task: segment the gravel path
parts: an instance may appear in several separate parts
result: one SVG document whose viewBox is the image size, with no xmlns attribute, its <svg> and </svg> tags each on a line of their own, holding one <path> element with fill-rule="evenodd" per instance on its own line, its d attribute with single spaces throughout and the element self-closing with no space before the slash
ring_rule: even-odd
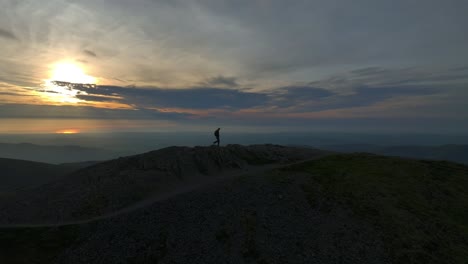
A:
<svg viewBox="0 0 468 264">
<path fill-rule="evenodd" d="M 87 219 L 54 223 L 28 223 L 12 224 L 0 225 L 0 229 L 29 228 L 56 227 L 71 225 L 85 224 L 130 213 L 136 210 L 149 206 L 154 203 L 165 200 L 177 195 L 195 190 L 213 184 L 248 174 L 260 174 L 266 171 L 290 165 L 295 163 L 288 164 L 273 164 L 261 166 L 251 166 L 244 168 L 241 170 L 234 170 L 226 172 L 219 176 L 214 178 L 206 178 L 205 181 L 188 184 L 166 193 L 160 193 L 148 199 L 138 202 L 133 205 L 111 213 Z"/>
</svg>

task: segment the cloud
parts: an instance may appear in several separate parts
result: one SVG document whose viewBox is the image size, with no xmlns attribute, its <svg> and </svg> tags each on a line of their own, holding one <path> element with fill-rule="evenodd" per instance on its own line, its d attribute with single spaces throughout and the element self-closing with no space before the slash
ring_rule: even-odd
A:
<svg viewBox="0 0 468 264">
<path fill-rule="evenodd" d="M 434 95 L 433 94 L 441 93 L 441 90 L 433 87 L 417 86 L 391 86 L 393 87 L 367 86 L 362 86 L 354 87 L 348 93 L 342 94 L 333 91 L 329 89 L 313 87 L 314 86 L 289 86 L 280 88 L 271 92 L 270 96 L 271 100 L 269 105 L 279 111 L 284 110 L 288 112 L 295 112 L 299 113 L 308 112 L 314 112 L 337 109 L 344 109 L 348 108 L 369 106 L 373 105 L 396 98 L 405 97 Z"/>
<path fill-rule="evenodd" d="M 435 63 L 428 58 L 443 62 L 463 62 L 459 54 L 468 55 L 460 43 L 468 44 L 468 38 L 463 33 L 463 25 L 468 21 L 459 8 L 468 8 L 467 3 L 459 1 L 449 5 L 436 1 L 424 6 L 399 0 L 391 3 L 379 3 L 369 0 L 359 0 L 356 2 L 339 4 L 335 1 L 296 1 L 287 5 L 281 1 L 238 1 L 234 4 L 227 1 L 201 1 L 200 8 L 207 11 L 207 15 L 227 17 L 238 23 L 240 28 L 248 28 L 241 44 L 243 54 L 236 52 L 234 59 L 242 58 L 244 69 L 251 72 L 253 76 L 260 74 L 272 77 L 278 74 L 288 74 L 301 71 L 306 75 L 315 72 L 319 67 L 339 65 L 361 65 L 380 63 L 386 66 L 394 62 L 411 62 L 418 64 Z M 435 18 L 441 19 L 441 23 L 436 22 Z M 229 51 L 237 49 L 229 47 Z"/>
<path fill-rule="evenodd" d="M 338 78 L 333 79 L 348 85 L 349 90 L 344 94 L 332 90 L 328 88 L 323 88 L 307 85 L 295 85 L 287 86 L 271 89 L 260 94 L 262 96 L 267 95 L 268 99 L 259 101 L 256 107 L 274 107 L 275 109 L 288 108 L 294 111 L 318 111 L 332 109 L 341 109 L 349 107 L 366 106 L 372 105 L 384 101 L 400 97 L 425 96 L 443 93 L 443 88 L 432 85 L 421 85 L 407 84 L 410 82 L 403 82 L 393 85 L 388 85 L 388 80 L 384 79 L 377 85 L 366 84 L 368 82 L 355 82 L 343 77 L 342 79 Z M 380 68 L 372 69 L 372 73 L 383 73 L 387 70 Z M 417 83 L 423 80 L 414 76 L 413 81 Z M 449 79 L 448 77 L 439 76 L 432 79 L 440 78 Z M 246 93 L 246 95 L 260 95 L 257 93 Z M 371 69 L 366 69 L 366 75 L 371 72 Z M 365 71 L 359 71 L 360 74 Z"/>
<path fill-rule="evenodd" d="M 407 86 L 383 87 L 364 87 L 355 87 L 354 93 L 350 95 L 338 95 L 333 101 L 328 103 L 324 108 L 327 109 L 343 109 L 356 107 L 369 106 L 382 102 L 401 97 L 421 96 L 425 96 L 440 93 L 440 89 L 438 89 L 431 87 Z"/>
<path fill-rule="evenodd" d="M 10 92 L 4 92 L 0 91 L 0 97 L 1 95 L 16 96 L 35 96 L 30 94 L 25 94 Z"/>
<path fill-rule="evenodd" d="M 129 87 L 102 85 L 93 86 L 76 84 L 70 87 L 77 93 L 76 98 L 85 101 L 89 104 L 107 102 L 114 102 L 137 109 L 175 109 L 179 111 L 196 114 L 208 110 L 213 114 L 218 114 L 223 111 L 233 112 L 254 109 L 265 112 L 272 111 L 288 113 L 305 113 L 370 106 L 398 98 L 413 98 L 428 97 L 442 94 L 447 91 L 438 86 L 423 84 L 418 75 L 407 75 L 399 79 L 393 77 L 404 70 L 388 70 L 381 68 L 374 67 L 355 70 L 340 77 L 333 77 L 308 85 L 290 85 L 258 92 L 248 89 L 212 87 L 193 87 L 177 89 L 154 87 Z M 340 89 L 333 89 L 329 86 L 338 87 Z M 408 77 L 412 81 L 405 81 Z"/>
<path fill-rule="evenodd" d="M 231 114 L 242 120 L 262 114 L 256 121 L 279 114 L 295 115 L 305 117 L 324 115 L 324 112 L 344 113 L 360 107 L 360 114 L 390 116 L 411 108 L 411 113 L 443 113 L 447 118 L 466 112 L 468 69 L 466 61 L 468 54 L 468 36 L 466 32 L 468 2 L 428 0 L 422 5 L 414 1 L 397 0 L 389 2 L 379 2 L 372 0 L 359 0 L 347 2 L 330 0 L 284 2 L 280 0 L 256 1 L 243 0 L 233 1 L 204 0 L 200 1 L 107 0 L 53 1 L 0 1 L 0 53 L 9 55 L 0 59 L 0 81 L 34 89 L 34 94 L 46 90 L 43 95 L 30 98 L 13 98 L 15 92 L 4 88 L 0 97 L 0 102 L 49 103 L 54 96 L 49 88 L 39 87 L 49 77 L 50 65 L 63 59 L 87 61 L 85 66 L 86 74 L 99 77 L 108 86 L 72 87 L 82 92 L 76 95 L 82 104 L 111 108 L 128 106 L 134 110 L 92 110 L 88 108 L 79 108 L 82 112 L 98 118 L 106 118 L 106 111 L 136 118 L 159 118 L 170 113 L 191 113 L 186 116 L 175 115 L 176 120 L 201 116 L 220 120 Z M 47 108 L 36 108 L 51 111 L 49 115 L 60 116 L 62 110 L 73 116 L 72 108 Z M 35 115 L 34 111 L 27 111 L 19 106 L 18 111 L 24 115 Z M 153 112 L 152 109 L 166 109 L 166 112 Z M 123 87 L 132 83 L 136 87 Z"/>
<path fill-rule="evenodd" d="M 386 124 L 376 119 L 388 120 L 393 118 L 394 124 L 398 118 L 415 121 L 419 118 L 428 118 L 432 116 L 445 124 L 452 122 L 451 128 L 463 117 L 468 116 L 465 105 L 468 94 L 465 81 L 456 77 L 463 75 L 465 69 L 461 67 L 439 71 L 432 71 L 422 68 L 391 69 L 382 67 L 362 67 L 329 77 L 316 82 L 304 83 L 295 82 L 290 85 L 269 88 L 260 91 L 246 87 L 198 86 L 173 88 L 161 87 L 152 87 L 72 84 L 68 86 L 70 94 L 76 94 L 76 98 L 85 101 L 71 106 L 33 106 L 21 105 L 0 107 L 0 118 L 70 118 L 140 120 L 171 120 L 181 125 L 191 124 L 196 125 L 247 125 L 270 126 L 307 125 L 318 120 L 325 126 L 333 124 L 344 127 L 360 127 L 356 124 Z M 10 99 L 5 102 L 19 104 L 19 100 Z M 43 88 L 33 91 L 47 93 Z M 450 75 L 458 78 L 450 79 Z"/>
<path fill-rule="evenodd" d="M 88 50 L 83 50 L 83 53 L 87 55 L 87 56 L 94 57 L 98 57 L 96 53 L 92 51 Z"/>
<path fill-rule="evenodd" d="M 468 83 L 468 68 L 464 67 L 452 68 L 435 68 L 419 67 L 397 68 L 389 68 L 373 66 L 369 67 L 360 68 L 339 74 L 335 74 L 327 78 L 316 81 L 310 82 L 309 85 L 327 88 L 339 92 L 348 92 L 357 87 L 385 87 L 432 86 L 450 86 L 456 84 L 464 84 Z"/>
<path fill-rule="evenodd" d="M 320 101 L 327 97 L 335 95 L 335 93 L 331 91 L 326 89 L 308 86 L 285 86 L 271 91 L 270 97 L 272 101 L 270 103 L 273 107 L 278 108 L 299 107 L 304 104 L 314 102 Z"/>
<path fill-rule="evenodd" d="M 104 100 L 101 96 L 117 96 L 122 98 L 118 101 L 131 105 L 135 105 L 141 108 L 155 107 L 162 108 L 168 107 L 175 108 L 200 109 L 222 109 L 235 110 L 245 108 L 249 108 L 264 105 L 269 100 L 267 94 L 262 93 L 246 92 L 224 88 L 198 87 L 181 89 L 147 88 L 111 86 L 97 86 L 93 89 L 85 88 L 80 89 L 88 94 L 84 98 L 91 99 L 99 99 L 95 101 L 100 101 Z M 99 98 L 93 97 L 89 96 L 99 96 Z"/>
<path fill-rule="evenodd" d="M 223 111 L 234 112 L 249 109 L 256 109 L 260 111 L 270 111 L 295 113 L 313 112 L 369 106 L 397 98 L 418 97 L 430 96 L 442 93 L 442 89 L 429 86 L 400 85 L 390 86 L 369 86 L 363 85 L 354 87 L 348 92 L 343 94 L 327 89 L 304 85 L 287 86 L 260 92 L 248 92 L 240 90 L 225 88 L 197 87 L 178 89 L 108 86 L 100 85 L 94 86 L 74 84 L 73 87 L 77 92 L 76 98 L 83 100 L 89 103 L 116 102 L 130 106 L 136 109 L 177 109 L 189 113 L 211 113 L 216 115 Z M 206 112 L 199 110 L 211 110 Z"/>
<path fill-rule="evenodd" d="M 23 62 L 27 65 L 41 65 L 45 61 L 50 62 L 62 57 L 70 57 L 107 58 L 93 61 L 93 74 L 110 80 L 116 76 L 128 83 L 144 86 L 175 87 L 188 87 L 203 83 L 208 87 L 233 87 L 239 84 L 254 83 L 262 88 L 272 83 L 277 86 L 300 81 L 305 83 L 325 75 L 336 74 L 337 69 L 375 66 L 386 67 L 393 65 L 430 65 L 451 67 L 466 62 L 468 39 L 464 25 L 468 22 L 467 16 L 462 12 L 468 8 L 466 1 L 458 1 L 449 4 L 443 1 L 429 0 L 430 4 L 422 6 L 412 2 L 397 0 L 390 3 L 377 3 L 371 0 L 358 0 L 352 3 L 337 3 L 333 1 L 295 1 L 291 4 L 276 0 L 268 1 L 251 1 L 241 0 L 236 2 L 208 0 L 200 1 L 160 1 L 136 0 L 137 5 L 120 0 L 83 1 L 58 1 L 47 4 L 31 1 L 4 1 L 0 3 L 0 10 L 11 10 L 20 20 L 15 25 L 15 34 L 22 37 L 22 52 L 12 52 L 19 48 L 10 43 L 0 48 L 0 52 L 11 54 L 9 61 Z M 0 25 L 9 25 L 11 18 L 0 15 Z M 36 80 L 41 80 L 47 71 L 45 66 L 41 71 L 35 74 Z M 237 78 L 222 76 L 227 73 Z M 215 76 L 207 81 L 207 76 Z"/>
<path fill-rule="evenodd" d="M 0 118 L 40 118 L 63 119 L 110 119 L 133 120 L 178 120 L 185 119 L 191 116 L 190 114 L 183 113 L 178 113 L 164 112 L 156 110 L 142 109 L 133 110 L 121 109 L 108 109 L 83 106 L 65 106 L 43 105 L 10 104 L 9 104 L 0 105 Z"/>
<path fill-rule="evenodd" d="M 409 85 L 414 84 L 418 84 L 423 82 L 428 83 L 434 83 L 444 81 L 468 81 L 468 69 L 464 68 L 431 70 L 420 67 L 416 67 L 393 69 L 378 67 L 370 67 L 356 70 L 349 72 L 351 73 L 350 78 L 359 78 L 360 81 L 376 81 L 383 85 L 405 84 Z"/>
<path fill-rule="evenodd" d="M 388 70 L 381 67 L 378 67 L 374 66 L 372 67 L 367 67 L 354 70 L 351 71 L 351 74 L 352 73 L 359 76 L 366 76 L 379 74 L 388 72 Z"/>
<path fill-rule="evenodd" d="M 0 28 L 0 38 L 3 38 L 13 40 L 18 40 L 17 36 L 12 32 L 4 29 Z"/>
<path fill-rule="evenodd" d="M 100 96 L 91 95 L 77 94 L 76 97 L 77 98 L 81 100 L 96 102 L 112 102 L 119 101 L 112 97 Z"/>
<path fill-rule="evenodd" d="M 331 91 L 326 89 L 309 86 L 285 86 L 287 87 L 282 87 L 276 90 L 279 93 L 286 99 L 291 98 L 291 99 L 296 98 L 302 98 L 305 100 L 316 100 L 322 98 L 331 96 L 335 94 L 335 93 Z"/>
<path fill-rule="evenodd" d="M 236 87 L 240 85 L 237 82 L 237 78 L 235 77 L 227 77 L 219 75 L 219 76 L 214 77 L 210 78 L 205 82 L 204 81 L 204 85 L 217 87 L 217 86 Z"/>
</svg>

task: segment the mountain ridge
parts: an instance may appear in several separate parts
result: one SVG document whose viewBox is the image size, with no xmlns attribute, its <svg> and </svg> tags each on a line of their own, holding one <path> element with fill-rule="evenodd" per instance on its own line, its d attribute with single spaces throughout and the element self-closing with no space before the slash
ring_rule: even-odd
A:
<svg viewBox="0 0 468 264">
<path fill-rule="evenodd" d="M 336 145 L 323 145 L 318 147 L 322 149 L 347 153 L 360 152 L 365 152 L 390 156 L 398 156 L 417 159 L 444 160 L 466 164 L 468 164 L 468 145 L 454 144 L 439 145 L 435 146 L 413 145 L 398 145 L 390 146 L 367 144 L 340 144 Z"/>
<path fill-rule="evenodd" d="M 83 147 L 76 145 L 65 145 L 61 146 L 47 145 L 38 145 L 30 143 L 0 143 L 0 157 L 5 158 L 24 160 L 55 164 L 68 163 L 85 162 L 91 160 L 106 160 L 117 157 L 118 153 L 104 149 Z"/>
<path fill-rule="evenodd" d="M 13 193 L 23 189 L 28 189 L 42 185 L 59 179 L 70 173 L 82 168 L 93 163 L 75 163 L 59 165 L 33 161 L 5 158 L 0 158 L 0 169 L 1 173 L 0 178 L 0 192 Z"/>
</svg>

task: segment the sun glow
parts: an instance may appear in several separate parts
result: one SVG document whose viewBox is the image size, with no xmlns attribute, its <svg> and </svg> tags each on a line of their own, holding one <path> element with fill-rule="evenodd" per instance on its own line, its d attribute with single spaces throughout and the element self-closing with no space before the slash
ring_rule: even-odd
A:
<svg viewBox="0 0 468 264">
<path fill-rule="evenodd" d="M 77 84 L 88 85 L 95 85 L 97 82 L 97 78 L 86 74 L 84 70 L 77 64 L 70 62 L 62 62 L 54 65 L 51 72 L 49 79 L 45 80 L 44 86 L 43 97 L 49 101 L 64 103 L 77 103 L 82 101 L 76 96 L 79 94 L 86 94 L 86 92 L 78 90 L 73 85 Z"/>
<path fill-rule="evenodd" d="M 82 68 L 75 64 L 66 62 L 67 63 L 59 63 L 55 65 L 52 73 L 51 80 L 56 81 L 73 83 L 92 84 L 96 84 L 96 78 L 91 76 L 87 75 Z"/>
<path fill-rule="evenodd" d="M 63 130 L 59 130 L 54 133 L 58 134 L 76 134 L 80 132 L 78 129 L 65 129 Z"/>
</svg>

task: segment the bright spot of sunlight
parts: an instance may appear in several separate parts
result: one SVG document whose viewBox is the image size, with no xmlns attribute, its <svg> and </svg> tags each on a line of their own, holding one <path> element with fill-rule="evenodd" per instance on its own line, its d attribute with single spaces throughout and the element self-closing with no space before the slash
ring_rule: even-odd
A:
<svg viewBox="0 0 468 264">
<path fill-rule="evenodd" d="M 57 63 L 54 67 L 51 78 L 52 81 L 56 81 L 73 83 L 90 84 L 96 84 L 96 78 L 85 74 L 84 70 L 78 65 L 73 63 L 66 62 L 64 63 Z"/>
<path fill-rule="evenodd" d="M 79 94 L 87 94 L 85 91 L 76 89 L 76 85 L 79 85 L 89 87 L 97 83 L 97 79 L 93 76 L 87 75 L 81 66 L 75 63 L 69 62 L 62 62 L 54 65 L 49 79 L 45 80 L 44 89 L 42 96 L 49 101 L 64 103 L 77 103 L 81 101 L 77 96 Z"/>
<path fill-rule="evenodd" d="M 63 130 L 59 130 L 54 133 L 58 134 L 76 134 L 80 132 L 78 129 L 65 129 Z"/>
</svg>

